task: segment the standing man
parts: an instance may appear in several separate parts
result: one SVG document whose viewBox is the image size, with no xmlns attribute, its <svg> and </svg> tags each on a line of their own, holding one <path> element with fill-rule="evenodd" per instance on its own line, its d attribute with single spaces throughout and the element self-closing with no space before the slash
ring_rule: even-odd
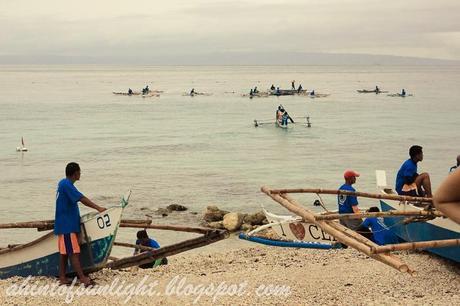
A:
<svg viewBox="0 0 460 306">
<path fill-rule="evenodd" d="M 80 282 L 87 286 L 93 283 L 88 277 L 84 275 L 81 267 L 79 253 L 80 255 L 80 247 L 78 241 L 78 235 L 80 232 L 80 214 L 78 204 L 79 202 L 100 212 L 106 211 L 105 209 L 97 205 L 80 193 L 74 185 L 75 182 L 80 179 L 81 172 L 78 163 L 72 162 L 67 165 L 65 170 L 66 178 L 62 179 L 58 184 L 56 198 L 55 223 L 54 230 L 54 234 L 58 236 L 58 246 L 60 255 L 59 272 L 59 279 L 61 284 L 70 284 L 66 277 L 66 269 L 69 256 L 73 269 L 77 274 Z"/>
<path fill-rule="evenodd" d="M 338 208 L 340 214 L 353 213 L 360 213 L 358 206 L 358 201 L 356 196 L 346 195 L 342 195 L 338 194 Z M 356 190 L 351 186 L 356 183 L 356 177 L 360 177 L 360 174 L 352 170 L 345 170 L 344 175 L 345 182 L 339 189 L 339 190 L 356 192 Z M 340 223 L 345 226 L 353 230 L 357 230 L 361 225 L 362 221 L 361 219 L 340 219 Z"/>
<path fill-rule="evenodd" d="M 397 174 L 396 180 L 396 184 L 395 189 L 399 195 L 416 196 L 421 196 L 432 197 L 432 193 L 430 177 L 428 173 L 424 173 L 420 174 L 417 173 L 417 163 L 423 161 L 423 154 L 422 147 L 417 145 L 413 145 L 409 150 L 410 159 L 406 160 L 402 165 L 400 169 Z"/>
</svg>

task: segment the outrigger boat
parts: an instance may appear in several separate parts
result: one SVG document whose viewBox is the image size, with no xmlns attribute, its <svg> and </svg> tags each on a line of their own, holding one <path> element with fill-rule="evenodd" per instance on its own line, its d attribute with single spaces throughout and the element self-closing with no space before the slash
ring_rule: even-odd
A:
<svg viewBox="0 0 460 306">
<path fill-rule="evenodd" d="M 309 93 L 309 91 L 305 90 L 287 89 L 280 89 L 278 90 L 270 90 L 270 94 L 273 95 L 277 96 L 294 95 L 308 95 Z"/>
<path fill-rule="evenodd" d="M 409 220 L 402 217 L 397 217 L 393 218 L 384 218 L 385 223 L 395 235 L 405 242 L 415 242 L 446 239 L 460 239 L 460 225 L 449 219 L 445 218 L 420 218 Z M 420 205 L 405 201 L 396 201 L 380 200 L 381 211 L 424 211 L 427 205 Z M 460 263 L 460 246 L 451 246 L 453 247 L 435 248 L 426 248 L 427 251 L 443 257 Z M 376 170 L 377 185 L 379 190 L 383 195 L 396 195 L 393 189 L 387 186 L 385 170 Z"/>
<path fill-rule="evenodd" d="M 433 234 L 437 231 L 429 230 L 431 226 L 419 228 L 421 241 L 383 245 L 379 245 L 350 229 L 337 222 L 338 219 L 360 219 L 364 217 L 379 217 L 390 218 L 413 217 L 409 220 L 411 221 L 429 218 L 442 218 L 443 214 L 433 209 L 427 210 L 400 210 L 392 209 L 382 212 L 368 212 L 356 214 L 337 214 L 333 213 L 323 214 L 315 213 L 305 208 L 288 194 L 295 193 L 310 193 L 314 194 L 349 195 L 360 197 L 364 197 L 382 200 L 401 201 L 415 203 L 410 208 L 416 208 L 415 202 L 420 205 L 433 202 L 428 198 L 414 197 L 389 194 L 375 194 L 337 190 L 313 189 L 271 189 L 267 187 L 262 187 L 261 191 L 290 211 L 301 217 L 304 222 L 310 223 L 315 225 L 329 235 L 333 237 L 339 242 L 355 249 L 365 254 L 370 257 L 390 266 L 402 272 L 406 272 L 411 274 L 415 271 L 395 255 L 390 252 L 394 251 L 405 250 L 441 248 L 448 249 L 452 248 L 457 255 L 460 253 L 460 238 L 457 230 L 452 236 L 442 235 L 438 236 Z"/>
<path fill-rule="evenodd" d="M 288 125 L 284 125 L 278 120 L 259 120 L 255 119 L 254 121 L 254 125 L 255 127 L 259 127 L 261 125 L 271 124 L 272 126 L 273 124 L 277 127 L 284 129 L 288 129 L 293 128 L 295 124 L 300 124 L 296 122 L 294 123 L 289 123 Z M 305 119 L 305 123 L 299 123 L 307 127 L 311 127 L 310 117 L 308 116 L 304 116 L 306 117 L 294 117 L 294 119 Z"/>
<path fill-rule="evenodd" d="M 241 233 L 238 238 L 267 245 L 284 247 L 307 248 L 328 249 L 341 247 L 335 238 L 329 235 L 316 225 L 308 222 L 304 222 L 301 217 L 296 217 L 289 215 L 277 215 L 267 211 L 266 209 L 262 207 L 264 213 L 269 223 L 259 227 L 254 230 L 247 233 Z M 258 236 L 258 233 L 270 228 L 281 238 L 276 240 Z"/>
<path fill-rule="evenodd" d="M 358 93 L 373 93 L 377 94 L 382 93 L 388 93 L 388 91 L 374 90 L 376 89 L 372 90 L 368 90 L 365 89 L 361 90 L 357 90 Z"/>
<path fill-rule="evenodd" d="M 81 238 L 80 247 L 81 251 L 80 258 L 84 273 L 89 273 L 97 271 L 103 268 L 120 269 L 151 263 L 163 258 L 177 254 L 222 240 L 229 236 L 228 231 L 197 227 L 190 227 L 152 224 L 152 220 L 131 220 L 121 219 L 122 213 L 128 202 L 130 192 L 121 201 L 119 206 L 112 207 L 101 213 L 90 213 L 81 217 Z M 52 231 L 38 239 L 27 244 L 9 246 L 0 250 L 0 279 L 16 276 L 58 276 L 59 256 L 57 239 Z M 177 231 L 203 235 L 156 249 L 140 245 L 115 241 L 119 227 Z M 54 220 L 0 224 L 0 229 L 13 228 L 35 228 L 40 231 L 52 230 L 54 226 Z M 116 258 L 110 255 L 113 246 L 124 247 L 141 250 L 141 254 L 120 258 Z M 70 275 L 75 274 L 70 266 L 66 269 Z"/>
<path fill-rule="evenodd" d="M 103 267 L 106 263 L 109 257 L 120 223 L 122 214 L 124 209 L 128 204 L 130 192 L 122 198 L 120 205 L 112 207 L 101 213 L 90 213 L 86 214 L 81 217 L 81 243 L 80 247 L 81 251 L 80 256 L 81 265 L 84 272 L 97 270 Z M 0 279 L 16 276 L 57 276 L 58 274 L 60 256 L 58 250 L 58 240 L 54 232 L 49 232 L 43 236 L 29 243 L 23 244 L 0 250 Z M 70 273 L 74 272 L 69 264 L 67 270 Z"/>
</svg>

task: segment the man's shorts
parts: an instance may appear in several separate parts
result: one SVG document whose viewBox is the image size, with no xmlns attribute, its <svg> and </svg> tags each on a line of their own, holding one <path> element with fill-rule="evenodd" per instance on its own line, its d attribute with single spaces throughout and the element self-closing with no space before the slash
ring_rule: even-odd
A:
<svg viewBox="0 0 460 306">
<path fill-rule="evenodd" d="M 62 255 L 67 255 L 76 254 L 80 253 L 80 247 L 78 241 L 78 237 L 76 233 L 70 233 L 68 234 L 64 234 L 58 235 L 58 243 L 59 253 Z"/>
</svg>

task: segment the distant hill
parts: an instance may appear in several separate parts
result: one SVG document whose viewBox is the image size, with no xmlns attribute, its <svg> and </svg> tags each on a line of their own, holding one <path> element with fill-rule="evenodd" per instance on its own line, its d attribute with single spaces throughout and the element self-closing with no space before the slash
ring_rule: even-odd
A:
<svg viewBox="0 0 460 306">
<path fill-rule="evenodd" d="M 6 55 L 0 56 L 0 64 L 23 64 L 27 65 L 40 64 L 88 64 L 153 65 L 353 65 L 381 65 L 385 66 L 392 65 L 460 65 L 460 61 L 424 58 L 407 57 L 386 55 L 354 54 L 310 53 L 280 52 L 254 53 L 245 52 L 218 52 L 220 53 L 198 54 L 175 54 L 143 56 L 77 56 L 43 55 L 24 56 L 14 55 Z"/>
</svg>

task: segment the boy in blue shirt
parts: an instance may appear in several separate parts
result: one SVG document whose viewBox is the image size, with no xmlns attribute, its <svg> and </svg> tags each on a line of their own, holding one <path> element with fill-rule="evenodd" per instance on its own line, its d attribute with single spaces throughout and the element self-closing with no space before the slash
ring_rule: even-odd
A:
<svg viewBox="0 0 460 306">
<path fill-rule="evenodd" d="M 140 245 L 148 247 L 155 249 L 159 249 L 160 247 L 159 243 L 153 239 L 151 239 L 148 235 L 146 230 L 142 230 L 137 232 L 137 236 L 136 245 Z M 167 258 L 161 258 L 163 259 L 158 259 L 153 261 L 153 262 L 141 265 L 139 267 L 143 269 L 151 268 L 155 267 L 159 265 L 164 265 L 168 263 L 168 262 Z M 134 255 L 138 254 L 140 252 L 137 248 L 134 253 Z"/>
<path fill-rule="evenodd" d="M 402 165 L 400 169 L 397 174 L 395 188 L 396 192 L 400 195 L 415 196 L 421 196 L 432 197 L 431 184 L 430 177 L 428 173 L 424 173 L 420 174 L 417 173 L 417 163 L 423 161 L 423 154 L 422 147 L 417 145 L 413 145 L 409 150 L 410 159 L 406 160 Z"/>
<path fill-rule="evenodd" d="M 58 184 L 56 198 L 55 222 L 54 227 L 54 234 L 58 236 L 58 246 L 60 255 L 59 270 L 59 279 L 61 284 L 65 285 L 71 283 L 66 277 L 66 269 L 69 257 L 72 265 L 81 283 L 87 286 L 93 283 L 88 277 L 84 275 L 81 267 L 79 255 L 80 253 L 80 248 L 78 240 L 78 235 L 80 232 L 80 214 L 78 204 L 80 202 L 87 206 L 95 209 L 101 213 L 106 209 L 97 205 L 80 193 L 74 185 L 75 182 L 80 179 L 81 170 L 77 163 L 72 162 L 67 165 L 65 170 L 66 174 L 66 178 L 62 179 Z"/>
<path fill-rule="evenodd" d="M 388 244 L 397 243 L 397 238 L 388 228 L 383 222 L 383 218 L 379 217 L 369 217 L 364 220 L 361 226 L 365 228 L 370 228 L 372 232 L 372 240 L 379 245 L 383 245 Z M 379 207 L 371 207 L 367 212 L 380 212 Z"/>
</svg>

